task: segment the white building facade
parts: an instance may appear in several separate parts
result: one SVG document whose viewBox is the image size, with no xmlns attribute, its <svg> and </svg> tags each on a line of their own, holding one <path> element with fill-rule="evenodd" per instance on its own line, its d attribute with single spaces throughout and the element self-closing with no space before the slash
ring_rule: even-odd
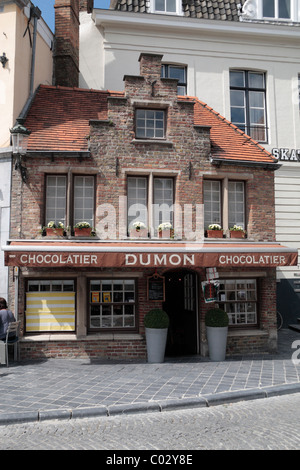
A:
<svg viewBox="0 0 300 470">
<path fill-rule="evenodd" d="M 300 248 L 300 111 L 299 92 L 300 70 L 300 0 L 257 0 L 217 2 L 194 0 L 139 0 L 134 4 L 129 0 L 112 0 L 109 10 L 93 9 L 92 13 L 81 12 L 80 18 L 80 87 L 98 89 L 123 90 L 122 74 L 138 74 L 138 58 L 141 52 L 163 54 L 164 62 L 162 72 L 166 77 L 178 78 L 178 93 L 197 97 L 236 125 L 278 158 L 278 169 L 275 173 L 276 227 L 277 241 L 294 248 Z M 300 315 L 300 299 L 298 292 L 298 282 L 300 291 L 300 271 L 297 266 L 278 269 L 278 307 L 288 323 L 295 322 L 295 318 Z"/>
<path fill-rule="evenodd" d="M 53 34 L 42 18 L 41 13 L 30 0 L 1 0 L 0 5 L 0 230 L 1 246 L 4 246 L 9 238 L 10 232 L 11 179 L 11 170 L 13 161 L 10 130 L 16 123 L 16 119 L 24 114 L 39 83 L 52 84 L 52 52 Z M 4 266 L 4 257 L 2 249 L 0 255 L 0 297 L 8 298 L 8 268 Z"/>
</svg>

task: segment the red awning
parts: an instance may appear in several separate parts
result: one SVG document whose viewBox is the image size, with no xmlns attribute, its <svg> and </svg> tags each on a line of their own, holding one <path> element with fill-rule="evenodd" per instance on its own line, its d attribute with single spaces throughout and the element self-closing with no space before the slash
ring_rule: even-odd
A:
<svg viewBox="0 0 300 470">
<path fill-rule="evenodd" d="M 164 267 L 168 268 L 183 267 L 189 268 L 196 267 L 254 267 L 265 268 L 297 265 L 298 255 L 298 250 L 283 246 L 278 243 L 256 243 L 245 241 L 239 243 L 227 241 L 221 242 L 186 242 L 172 241 L 168 242 L 150 241 L 92 241 L 79 241 L 71 240 L 67 241 L 59 240 L 46 241 L 42 240 L 20 240 L 12 241 L 6 246 L 2 248 L 5 253 L 5 265 L 23 267 L 83 267 L 87 268 L 108 267 L 127 268 L 148 267 L 153 268 Z"/>
</svg>

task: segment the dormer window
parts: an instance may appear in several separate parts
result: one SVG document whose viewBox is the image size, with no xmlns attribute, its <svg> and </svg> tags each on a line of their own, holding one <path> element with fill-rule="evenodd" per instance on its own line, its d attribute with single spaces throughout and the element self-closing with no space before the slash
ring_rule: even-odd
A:
<svg viewBox="0 0 300 470">
<path fill-rule="evenodd" d="M 182 5 L 181 0 L 151 0 L 150 7 L 150 9 L 152 13 L 168 14 L 176 14 L 181 15 L 182 13 Z"/>
<path fill-rule="evenodd" d="M 263 0 L 263 8 L 262 15 L 264 18 L 285 19 L 290 19 L 291 17 L 291 0 Z"/>
<path fill-rule="evenodd" d="M 257 19 L 267 21 L 291 21 L 295 22 L 299 21 L 299 14 L 300 0 L 247 0 L 244 4 L 242 9 L 241 20 L 245 19 L 248 20 L 253 20 Z"/>
</svg>

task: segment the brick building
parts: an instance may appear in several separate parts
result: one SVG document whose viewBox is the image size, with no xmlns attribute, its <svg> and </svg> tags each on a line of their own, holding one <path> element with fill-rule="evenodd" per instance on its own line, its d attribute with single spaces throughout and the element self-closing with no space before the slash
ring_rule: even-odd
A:
<svg viewBox="0 0 300 470">
<path fill-rule="evenodd" d="M 4 249 L 6 265 L 11 267 L 11 298 L 18 288 L 19 305 L 15 307 L 22 325 L 21 357 L 146 357 L 143 317 L 151 307 L 163 307 L 169 314 L 171 323 L 166 354 L 207 354 L 204 316 L 207 309 L 216 304 L 228 311 L 230 319 L 228 354 L 275 350 L 277 343 L 276 316 L 276 267 L 296 264 L 298 253 L 275 242 L 274 202 L 274 170 L 279 166 L 271 154 L 198 98 L 177 95 L 177 79 L 161 78 L 161 54 L 142 54 L 140 58 L 140 76 L 124 76 L 124 92 L 99 91 L 57 86 L 41 86 L 35 96 L 25 122 L 30 134 L 26 159 L 27 181 L 23 181 L 18 170 L 14 170 L 12 185 L 12 238 Z M 216 268 L 219 284 L 213 302 L 207 302 L 209 268 Z M 74 225 L 85 220 L 94 228 L 94 236 L 76 236 Z M 209 239 L 207 229 L 212 222 L 221 224 L 224 232 L 219 239 Z M 46 235 L 44 228 L 51 222 L 64 223 L 64 234 Z M 229 229 L 236 224 L 242 225 L 246 232 L 246 239 L 233 240 Z M 168 221 L 174 229 L 161 237 L 158 226 Z M 145 223 L 146 231 L 130 233 L 136 221 Z"/>
</svg>

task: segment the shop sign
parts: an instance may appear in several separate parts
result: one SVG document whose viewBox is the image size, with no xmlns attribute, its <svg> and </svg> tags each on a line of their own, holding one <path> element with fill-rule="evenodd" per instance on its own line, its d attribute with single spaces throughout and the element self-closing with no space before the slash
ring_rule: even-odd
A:
<svg viewBox="0 0 300 470">
<path fill-rule="evenodd" d="M 272 156 L 281 161 L 293 161 L 300 162 L 300 149 L 296 149 L 278 148 L 273 148 L 272 151 Z"/>
<path fill-rule="evenodd" d="M 115 252 L 87 253 L 78 253 L 66 252 L 62 253 L 52 252 L 5 252 L 5 266 L 33 267 L 83 267 L 87 268 L 102 267 L 126 267 L 130 268 L 161 267 L 171 268 L 178 267 L 205 267 L 209 266 L 220 267 L 267 267 L 290 266 L 297 264 L 297 252 L 278 253 L 242 253 L 237 251 L 236 253 L 222 253 L 221 248 L 219 252 L 207 252 L 204 250 L 199 252 L 189 253 L 180 252 L 174 253 L 137 253 Z"/>
</svg>

